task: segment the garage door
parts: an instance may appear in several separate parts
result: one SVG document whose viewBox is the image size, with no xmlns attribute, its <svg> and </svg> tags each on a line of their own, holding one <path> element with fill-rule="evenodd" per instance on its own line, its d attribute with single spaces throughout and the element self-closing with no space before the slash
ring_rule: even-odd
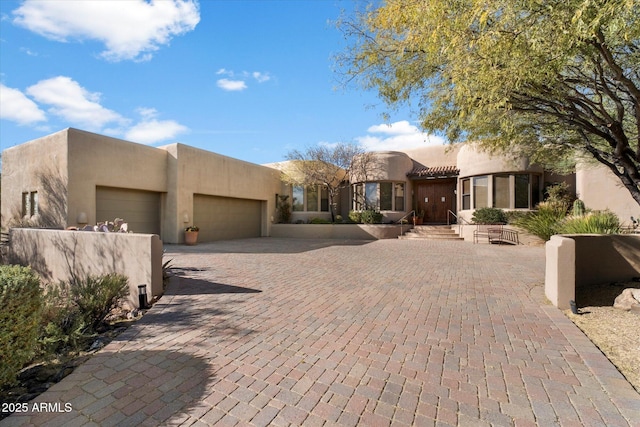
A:
<svg viewBox="0 0 640 427">
<path fill-rule="evenodd" d="M 112 221 L 116 218 L 123 218 L 129 225 L 129 229 L 136 233 L 147 233 L 160 235 L 160 203 L 161 193 L 127 189 L 104 187 L 96 187 L 96 219 L 98 222 L 107 221 Z"/>
<path fill-rule="evenodd" d="M 198 226 L 200 230 L 198 237 L 198 242 L 208 242 L 212 241 L 256 237 L 261 237 L 261 224 L 262 202 L 255 200 L 199 195 L 194 195 L 194 205 L 193 224 Z"/>
</svg>

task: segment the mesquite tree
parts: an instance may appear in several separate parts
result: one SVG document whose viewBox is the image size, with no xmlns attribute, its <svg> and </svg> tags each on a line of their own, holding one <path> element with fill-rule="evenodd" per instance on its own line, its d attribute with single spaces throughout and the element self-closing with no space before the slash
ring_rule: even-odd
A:
<svg viewBox="0 0 640 427">
<path fill-rule="evenodd" d="M 465 140 L 472 141 L 489 150 L 528 155 L 540 164 L 550 166 L 580 157 L 595 159 L 611 170 L 640 205 L 640 0 L 454 0 L 385 0 L 378 9 L 372 7 L 345 18 L 339 24 L 352 43 L 337 59 L 348 81 L 357 81 L 369 89 L 375 89 L 390 106 L 406 103 L 417 104 L 422 127 L 429 132 L 444 132 L 451 142 Z"/>
</svg>

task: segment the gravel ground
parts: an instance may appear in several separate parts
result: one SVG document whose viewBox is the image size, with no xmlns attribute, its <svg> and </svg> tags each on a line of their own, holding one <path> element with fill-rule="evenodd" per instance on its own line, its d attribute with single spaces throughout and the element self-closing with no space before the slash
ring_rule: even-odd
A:
<svg viewBox="0 0 640 427">
<path fill-rule="evenodd" d="M 570 318 L 609 359 L 636 389 L 640 393 L 640 311 L 629 311 L 613 308 L 613 303 L 616 297 L 626 288 L 640 288 L 640 284 L 636 282 L 629 282 L 591 286 L 581 292 L 577 291 L 576 300 L 579 314 L 575 315 L 569 310 L 565 311 L 566 315 Z"/>
</svg>

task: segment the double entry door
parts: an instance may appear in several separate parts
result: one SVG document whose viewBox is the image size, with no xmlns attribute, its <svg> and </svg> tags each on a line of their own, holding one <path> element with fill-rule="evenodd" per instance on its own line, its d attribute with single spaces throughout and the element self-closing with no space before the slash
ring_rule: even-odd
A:
<svg viewBox="0 0 640 427">
<path fill-rule="evenodd" d="M 456 178 L 444 178 L 440 179 L 432 179 L 414 182 L 414 192 L 416 212 L 424 211 L 423 223 L 428 224 L 446 224 L 449 210 L 456 213 Z"/>
</svg>

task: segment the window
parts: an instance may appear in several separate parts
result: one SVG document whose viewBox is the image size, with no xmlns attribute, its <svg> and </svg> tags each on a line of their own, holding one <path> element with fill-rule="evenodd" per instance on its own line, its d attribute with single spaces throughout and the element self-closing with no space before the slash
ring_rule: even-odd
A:
<svg viewBox="0 0 640 427">
<path fill-rule="evenodd" d="M 294 211 L 304 211 L 304 187 L 302 186 L 293 186 L 292 209 Z"/>
<path fill-rule="evenodd" d="M 471 192 L 470 179 L 465 179 L 463 180 L 462 181 L 462 209 L 465 210 L 471 209 Z"/>
<path fill-rule="evenodd" d="M 307 206 L 306 210 L 309 211 L 318 211 L 318 188 L 315 186 L 311 186 L 307 187 Z"/>
<path fill-rule="evenodd" d="M 327 187 L 323 186 L 321 188 L 321 211 L 328 212 L 329 210 L 329 200 L 328 191 Z"/>
<path fill-rule="evenodd" d="M 474 208 L 488 207 L 488 195 L 489 197 L 488 188 L 488 177 L 486 176 L 473 177 L 474 204 Z"/>
<path fill-rule="evenodd" d="M 353 198 L 352 205 L 354 210 L 373 209 L 383 211 L 404 211 L 405 207 L 405 183 L 383 182 L 369 182 L 365 183 L 353 184 Z"/>
<path fill-rule="evenodd" d="M 515 177 L 515 208 L 529 208 L 529 174 L 516 174 Z"/>
<path fill-rule="evenodd" d="M 475 209 L 490 206 L 502 209 L 530 209 L 535 207 L 540 201 L 540 188 L 541 176 L 534 174 L 523 173 L 519 174 L 500 174 L 467 178 L 461 180 L 462 197 L 461 196 L 462 210 Z"/>
<path fill-rule="evenodd" d="M 405 200 L 404 192 L 405 184 L 403 183 L 396 183 L 394 184 L 395 196 L 395 202 L 394 209 L 397 211 L 404 211 L 405 209 L 405 204 L 404 200 Z"/>
<path fill-rule="evenodd" d="M 535 208 L 540 202 L 540 176 L 536 175 L 532 175 L 532 179 L 531 202 L 531 208 Z"/>
<path fill-rule="evenodd" d="M 365 183 L 365 209 L 378 209 L 378 183 Z"/>
<path fill-rule="evenodd" d="M 493 186 L 493 207 L 498 208 L 510 208 L 510 183 L 509 185 L 510 177 L 507 175 L 497 175 L 493 177 L 494 181 Z"/>
<path fill-rule="evenodd" d="M 22 217 L 30 217 L 38 214 L 39 210 L 38 193 L 36 192 L 22 192 Z"/>
<path fill-rule="evenodd" d="M 307 211 L 312 212 L 316 212 L 320 211 L 327 212 L 329 211 L 329 202 L 328 189 L 324 186 L 309 186 L 305 187 L 297 185 L 292 188 L 292 210 L 298 212 Z"/>
<path fill-rule="evenodd" d="M 384 211 L 388 211 L 393 210 L 393 184 L 390 182 L 382 182 L 378 185 L 380 185 L 380 210 Z"/>
</svg>

